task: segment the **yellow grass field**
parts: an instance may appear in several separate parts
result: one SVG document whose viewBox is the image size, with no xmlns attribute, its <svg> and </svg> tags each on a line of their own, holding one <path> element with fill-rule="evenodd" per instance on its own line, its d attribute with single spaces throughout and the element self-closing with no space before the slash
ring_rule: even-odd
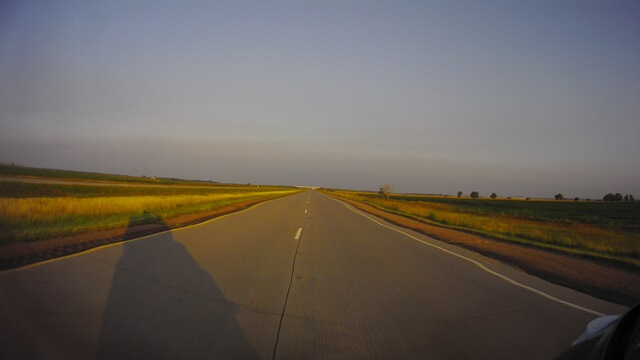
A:
<svg viewBox="0 0 640 360">
<path fill-rule="evenodd" d="M 456 229 L 470 231 L 500 239 L 601 258 L 640 266 L 640 235 L 637 231 L 621 227 L 579 223 L 556 220 L 543 221 L 503 214 L 486 214 L 469 212 L 454 204 L 437 202 L 397 200 L 393 198 L 389 200 L 379 197 L 344 191 L 346 192 L 331 192 L 334 195 L 364 202 L 380 209 L 410 217 L 424 222 Z M 533 202 L 531 206 L 537 206 Z"/>
<path fill-rule="evenodd" d="M 236 203 L 253 200 L 268 199 L 299 192 L 300 190 L 288 188 L 261 191 L 235 192 L 228 193 L 222 188 L 220 193 L 213 193 L 202 195 L 134 196 L 74 197 L 50 197 L 0 198 L 0 228 L 2 232 L 0 242 L 30 241 L 42 238 L 66 235 L 93 230 L 128 226 L 134 217 L 138 223 L 152 222 L 159 218 L 164 219 L 180 215 L 215 210 Z"/>
</svg>

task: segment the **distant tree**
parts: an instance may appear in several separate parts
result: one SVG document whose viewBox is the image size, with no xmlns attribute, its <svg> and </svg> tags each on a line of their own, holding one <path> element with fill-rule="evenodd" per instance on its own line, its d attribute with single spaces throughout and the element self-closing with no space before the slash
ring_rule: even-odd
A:
<svg viewBox="0 0 640 360">
<path fill-rule="evenodd" d="M 510 200 L 513 198 L 510 196 L 506 198 L 509 200 Z"/>
<path fill-rule="evenodd" d="M 531 199 L 530 197 L 526 197 L 525 201 L 526 199 L 527 201 Z"/>
<path fill-rule="evenodd" d="M 490 196 L 491 199 L 495 199 L 497 196 L 497 195 L 494 191 Z"/>
<path fill-rule="evenodd" d="M 574 200 L 576 202 L 580 199 L 577 197 L 575 197 Z"/>
<path fill-rule="evenodd" d="M 556 200 L 562 200 L 564 198 L 562 194 L 560 193 L 558 194 L 557 194 L 554 196 Z"/>
<path fill-rule="evenodd" d="M 615 195 L 613 193 L 610 193 L 606 194 L 603 198 L 604 201 L 614 201 L 615 199 Z"/>
<path fill-rule="evenodd" d="M 632 203 L 635 199 L 634 196 L 631 194 L 629 194 L 629 199 Z"/>
<path fill-rule="evenodd" d="M 629 195 L 624 195 L 624 201 L 629 201 Z"/>
<path fill-rule="evenodd" d="M 475 199 L 479 198 L 479 193 L 478 191 L 474 191 L 470 193 L 470 197 Z"/>
<path fill-rule="evenodd" d="M 616 193 L 614 197 L 614 201 L 622 201 L 623 197 L 620 193 Z"/>
<path fill-rule="evenodd" d="M 462 196 L 463 192 L 461 191 L 460 190 L 457 194 L 457 197 L 460 198 Z"/>
<path fill-rule="evenodd" d="M 380 194 L 384 196 L 387 200 L 389 199 L 392 192 L 392 186 L 390 183 L 386 183 L 382 186 L 381 186 L 378 192 Z"/>
</svg>

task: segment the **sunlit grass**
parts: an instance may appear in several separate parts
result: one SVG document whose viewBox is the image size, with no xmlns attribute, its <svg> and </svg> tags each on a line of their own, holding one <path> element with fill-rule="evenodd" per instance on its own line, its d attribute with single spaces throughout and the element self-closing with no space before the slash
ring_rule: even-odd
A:
<svg viewBox="0 0 640 360">
<path fill-rule="evenodd" d="M 245 201 L 274 198 L 300 191 L 292 189 L 267 190 L 263 191 L 247 188 L 246 192 L 233 191 L 198 195 L 183 194 L 162 196 L 163 195 L 76 197 L 48 197 L 0 198 L 0 243 L 35 240 L 42 238 L 59 236 L 92 230 L 122 227 L 129 225 L 131 217 L 142 223 L 156 221 L 158 217 L 164 219 L 185 214 L 209 211 Z M 154 213 L 154 218 L 148 218 L 143 215 Z M 109 193 L 109 187 L 102 190 Z"/>
<path fill-rule="evenodd" d="M 408 216 L 424 222 L 474 232 L 504 240 L 512 241 L 586 255 L 640 265 L 640 232 L 635 227 L 607 226 L 573 222 L 568 222 L 562 219 L 547 218 L 543 221 L 528 219 L 512 215 L 498 214 L 484 214 L 477 212 L 470 212 L 462 207 L 456 206 L 455 202 L 445 203 L 422 201 L 388 200 L 365 193 L 349 192 L 334 192 L 336 195 L 364 202 L 384 210 Z M 537 204 L 531 203 L 532 209 Z M 567 202 L 567 206 L 574 205 Z"/>
</svg>

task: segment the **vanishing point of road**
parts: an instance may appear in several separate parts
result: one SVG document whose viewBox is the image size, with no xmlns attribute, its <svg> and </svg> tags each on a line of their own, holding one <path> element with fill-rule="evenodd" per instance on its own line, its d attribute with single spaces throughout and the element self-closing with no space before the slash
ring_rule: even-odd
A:
<svg viewBox="0 0 640 360">
<path fill-rule="evenodd" d="M 311 358 L 538 359 L 553 358 L 583 332 L 587 323 L 601 314 L 621 313 L 627 309 L 544 281 L 499 262 L 388 223 L 312 190 L 260 204 L 241 212 L 190 227 L 169 231 L 18 269 L 0 272 L 0 359 L 28 358 L 63 359 L 288 358 Z"/>
</svg>

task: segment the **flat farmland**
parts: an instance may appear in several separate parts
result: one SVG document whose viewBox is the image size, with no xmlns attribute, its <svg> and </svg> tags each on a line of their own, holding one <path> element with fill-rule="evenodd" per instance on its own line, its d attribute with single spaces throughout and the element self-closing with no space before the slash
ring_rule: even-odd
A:
<svg viewBox="0 0 640 360">
<path fill-rule="evenodd" d="M 640 202 L 552 201 L 460 198 L 416 195 L 392 195 L 388 200 L 373 192 L 333 191 L 332 195 L 365 203 L 382 210 L 412 218 L 422 222 L 474 233 L 506 241 L 539 247 L 572 254 L 583 255 L 612 262 L 626 266 L 640 267 Z"/>
<path fill-rule="evenodd" d="M 215 182 L 209 181 L 188 180 L 173 178 L 157 178 L 153 176 L 137 176 L 113 174 L 68 170 L 20 166 L 0 164 L 0 175 L 4 177 L 18 177 L 32 179 L 67 180 L 67 181 L 102 182 L 110 183 L 131 184 L 170 185 L 197 185 L 210 184 Z"/>
<path fill-rule="evenodd" d="M 0 245 L 19 242 L 27 242 L 93 231 L 160 222 L 181 215 L 207 212 L 241 203 L 271 199 L 301 191 L 291 187 L 237 185 L 222 185 L 216 184 L 198 186 L 162 185 L 153 186 L 131 183 L 127 186 L 123 186 L 119 183 L 94 185 L 32 183 L 12 181 L 0 182 Z M 88 181 L 96 179 L 87 177 Z"/>
</svg>

